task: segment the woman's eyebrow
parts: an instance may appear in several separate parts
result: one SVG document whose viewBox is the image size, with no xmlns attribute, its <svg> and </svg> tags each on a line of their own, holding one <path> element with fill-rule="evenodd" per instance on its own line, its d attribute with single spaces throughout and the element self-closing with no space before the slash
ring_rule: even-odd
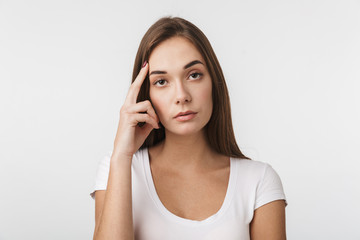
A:
<svg viewBox="0 0 360 240">
<path fill-rule="evenodd" d="M 196 64 L 200 64 L 204 65 L 201 61 L 197 60 L 195 60 L 185 65 L 183 69 L 185 70 L 186 69 Z"/>
<path fill-rule="evenodd" d="M 195 61 L 192 61 L 184 66 L 183 68 L 184 70 L 196 64 L 200 64 L 204 65 L 201 61 L 197 60 L 193 60 Z M 149 75 L 149 76 L 155 74 L 164 74 L 168 73 L 166 71 L 162 71 L 156 70 L 157 71 L 152 71 Z"/>
</svg>

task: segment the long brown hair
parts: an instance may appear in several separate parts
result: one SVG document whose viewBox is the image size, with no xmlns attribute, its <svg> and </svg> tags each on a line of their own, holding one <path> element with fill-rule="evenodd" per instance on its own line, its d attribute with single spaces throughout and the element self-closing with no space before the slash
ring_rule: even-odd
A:
<svg viewBox="0 0 360 240">
<path fill-rule="evenodd" d="M 217 152 L 230 157 L 250 159 L 241 152 L 236 142 L 233 130 L 229 97 L 227 88 L 222 70 L 215 54 L 208 39 L 200 29 L 190 22 L 182 18 L 169 16 L 161 18 L 150 27 L 141 40 L 135 60 L 133 69 L 132 82 L 134 81 L 142 67 L 143 62 L 149 59 L 151 52 L 162 42 L 170 38 L 178 36 L 183 37 L 191 41 L 204 58 L 207 67 L 212 80 L 212 88 L 213 110 L 211 118 L 205 127 L 206 136 L 211 148 Z M 143 144 L 140 149 L 153 146 L 162 141 L 165 137 L 165 128 L 160 124 L 160 129 L 153 129 Z M 138 96 L 137 101 L 151 100 L 149 94 L 150 84 L 147 76 L 143 83 Z"/>
</svg>

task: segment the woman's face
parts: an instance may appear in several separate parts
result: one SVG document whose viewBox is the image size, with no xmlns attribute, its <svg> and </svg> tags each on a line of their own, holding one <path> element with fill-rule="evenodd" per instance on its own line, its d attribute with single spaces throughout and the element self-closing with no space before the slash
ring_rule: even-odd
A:
<svg viewBox="0 0 360 240">
<path fill-rule="evenodd" d="M 191 42 L 185 38 L 181 37 L 174 37 L 160 43 L 152 52 L 149 59 L 150 98 L 157 114 L 162 124 L 166 130 L 175 134 L 184 135 L 192 134 L 202 130 L 204 126 L 208 123 L 212 113 L 212 82 L 203 58 L 201 54 Z M 181 112 L 185 114 L 187 112 L 192 113 L 182 116 L 177 116 Z"/>
</svg>

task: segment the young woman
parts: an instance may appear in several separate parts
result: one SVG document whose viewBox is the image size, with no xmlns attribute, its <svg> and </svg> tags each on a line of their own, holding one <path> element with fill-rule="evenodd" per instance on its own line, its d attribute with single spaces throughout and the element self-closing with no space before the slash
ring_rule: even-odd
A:
<svg viewBox="0 0 360 240">
<path fill-rule="evenodd" d="M 171 239 L 202 240 L 218 239 L 235 240 L 286 240 L 285 227 L 285 212 L 286 200 L 280 178 L 269 164 L 251 160 L 242 154 L 236 143 L 232 126 L 229 97 L 221 67 L 207 38 L 195 25 L 181 18 L 163 17 L 152 25 L 142 39 L 135 60 L 132 83 L 120 112 L 120 118 L 113 150 L 100 162 L 95 187 L 91 195 L 95 200 L 95 224 L 94 239 L 151 240 Z"/>
</svg>

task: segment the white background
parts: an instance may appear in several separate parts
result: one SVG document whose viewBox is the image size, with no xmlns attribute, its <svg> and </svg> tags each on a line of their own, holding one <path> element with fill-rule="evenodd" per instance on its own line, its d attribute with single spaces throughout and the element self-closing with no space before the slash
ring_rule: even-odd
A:
<svg viewBox="0 0 360 240">
<path fill-rule="evenodd" d="M 360 187 L 359 161 L 360 135 L 360 2 L 355 0 L 257 1 L 135 1 L 124 3 L 120 1 L 70 0 L 55 1 L 37 0 L 28 1 L 4 0 L 0 2 L 0 234 L 0 240 L 35 239 L 92 239 L 94 224 L 94 200 L 89 196 L 94 182 L 98 161 L 112 148 L 118 121 L 119 111 L 130 83 L 133 64 L 137 48 L 144 33 L 156 20 L 165 15 L 179 16 L 191 21 L 207 35 L 217 55 L 223 69 L 230 93 L 234 127 L 240 148 L 253 159 L 270 163 L 281 177 L 289 205 L 286 209 L 288 240 L 319 240 L 360 239 Z"/>
</svg>

